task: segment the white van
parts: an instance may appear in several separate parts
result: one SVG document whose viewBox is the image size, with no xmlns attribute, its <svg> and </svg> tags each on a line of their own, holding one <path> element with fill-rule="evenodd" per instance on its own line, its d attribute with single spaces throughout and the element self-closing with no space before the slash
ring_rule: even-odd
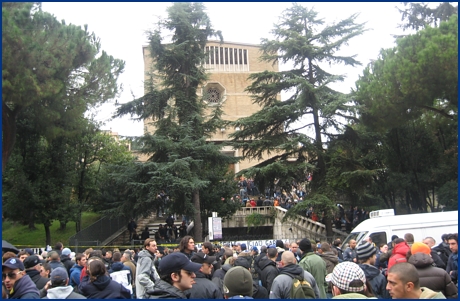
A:
<svg viewBox="0 0 460 301">
<path fill-rule="evenodd" d="M 342 249 L 348 248 L 348 242 L 353 238 L 358 244 L 363 240 L 370 237 L 376 246 L 389 242 L 392 236 L 396 235 L 400 238 L 404 238 L 405 233 L 413 233 L 415 242 L 420 242 L 428 236 L 432 237 L 436 240 L 436 244 L 440 244 L 442 235 L 448 233 L 458 233 L 458 211 L 413 214 L 401 215 L 394 215 L 394 209 L 380 210 L 371 212 L 369 219 L 365 220 L 356 226 L 343 242 Z"/>
</svg>

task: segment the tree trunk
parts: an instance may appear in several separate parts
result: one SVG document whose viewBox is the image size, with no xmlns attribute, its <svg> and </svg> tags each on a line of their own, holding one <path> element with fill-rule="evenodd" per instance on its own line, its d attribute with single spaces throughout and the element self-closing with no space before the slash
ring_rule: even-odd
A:
<svg viewBox="0 0 460 301">
<path fill-rule="evenodd" d="M 45 222 L 44 225 L 46 237 L 46 244 L 44 245 L 51 245 L 51 239 L 50 228 L 50 224 L 49 222 Z"/>
<path fill-rule="evenodd" d="M 34 222 L 34 212 L 32 211 L 30 211 L 29 216 L 28 222 L 28 226 L 29 230 L 36 230 L 36 228 Z"/>
<path fill-rule="evenodd" d="M 5 104 L 5 100 L 3 100 L 2 107 L 2 132 L 3 136 L 2 143 L 2 174 L 5 170 L 5 168 L 9 158 L 13 150 L 16 138 L 16 117 L 18 110 L 18 108 L 13 111 Z"/>
<path fill-rule="evenodd" d="M 60 230 L 65 230 L 66 228 L 66 222 L 64 221 L 60 221 Z"/>
<path fill-rule="evenodd" d="M 194 190 L 192 194 L 192 199 L 195 210 L 194 217 L 194 238 L 195 242 L 202 242 L 202 225 L 201 220 L 200 203 L 199 192 L 198 190 Z"/>
</svg>

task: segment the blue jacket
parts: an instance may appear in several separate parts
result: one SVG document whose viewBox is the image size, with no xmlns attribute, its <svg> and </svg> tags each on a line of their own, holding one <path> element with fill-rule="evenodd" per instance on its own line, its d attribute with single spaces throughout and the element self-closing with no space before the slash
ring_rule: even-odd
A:
<svg viewBox="0 0 460 301">
<path fill-rule="evenodd" d="M 79 285 L 80 283 L 80 277 L 83 266 L 81 266 L 77 264 L 75 264 L 70 270 L 70 275 L 69 286 L 70 286 L 74 287 Z"/>
<path fill-rule="evenodd" d="M 28 275 L 24 275 L 22 278 L 16 281 L 11 292 L 8 292 L 8 298 L 11 299 L 39 299 L 39 291 L 36 286 L 35 284 Z"/>
<path fill-rule="evenodd" d="M 456 283 L 457 283 L 458 271 L 458 253 L 452 253 L 449 257 L 446 268 L 446 272 L 450 275 L 453 282 Z"/>
</svg>

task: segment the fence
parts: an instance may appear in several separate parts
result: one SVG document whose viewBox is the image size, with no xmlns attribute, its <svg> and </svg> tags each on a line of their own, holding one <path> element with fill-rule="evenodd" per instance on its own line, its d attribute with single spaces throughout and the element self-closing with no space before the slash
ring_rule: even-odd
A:
<svg viewBox="0 0 460 301">
<path fill-rule="evenodd" d="M 81 252 L 89 246 L 98 246 L 115 232 L 123 228 L 126 228 L 129 221 L 129 217 L 119 217 L 113 218 L 107 217 L 103 217 L 88 227 L 79 232 L 73 236 L 69 237 L 69 246 L 75 246 L 75 252 Z"/>
</svg>

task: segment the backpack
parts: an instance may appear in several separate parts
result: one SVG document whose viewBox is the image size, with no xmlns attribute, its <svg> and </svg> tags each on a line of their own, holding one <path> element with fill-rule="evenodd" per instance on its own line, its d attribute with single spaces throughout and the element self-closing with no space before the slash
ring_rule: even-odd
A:
<svg viewBox="0 0 460 301">
<path fill-rule="evenodd" d="M 297 277 L 293 277 L 291 290 L 290 293 L 290 299 L 316 299 L 316 297 L 313 289 L 311 285 L 307 280 L 300 276 L 295 276 Z"/>
</svg>

